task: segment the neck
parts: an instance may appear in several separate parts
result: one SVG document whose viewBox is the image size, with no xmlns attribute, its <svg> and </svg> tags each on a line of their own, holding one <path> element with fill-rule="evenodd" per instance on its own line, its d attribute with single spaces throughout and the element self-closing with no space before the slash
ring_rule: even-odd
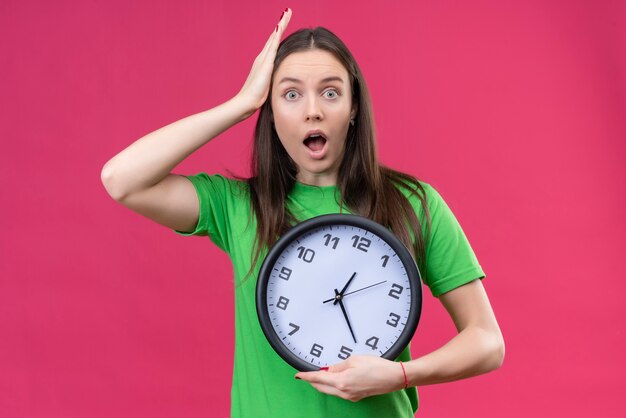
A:
<svg viewBox="0 0 626 418">
<path fill-rule="evenodd" d="M 336 174 L 331 174 L 317 175 L 309 173 L 298 173 L 296 177 L 296 181 L 303 184 L 315 186 L 333 186 L 337 184 L 337 178 Z"/>
</svg>

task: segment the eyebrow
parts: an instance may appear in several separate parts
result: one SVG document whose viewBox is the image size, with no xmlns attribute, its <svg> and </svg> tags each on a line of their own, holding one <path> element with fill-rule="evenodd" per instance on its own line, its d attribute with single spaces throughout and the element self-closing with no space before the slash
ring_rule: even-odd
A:
<svg viewBox="0 0 626 418">
<path fill-rule="evenodd" d="M 283 77 L 278 84 L 281 84 L 285 82 L 292 82 L 297 84 L 301 84 L 303 82 L 302 81 L 296 78 L 290 77 Z M 321 80 L 321 83 L 325 83 L 333 81 L 337 81 L 343 83 L 343 79 L 337 76 L 331 76 L 325 78 Z"/>
</svg>

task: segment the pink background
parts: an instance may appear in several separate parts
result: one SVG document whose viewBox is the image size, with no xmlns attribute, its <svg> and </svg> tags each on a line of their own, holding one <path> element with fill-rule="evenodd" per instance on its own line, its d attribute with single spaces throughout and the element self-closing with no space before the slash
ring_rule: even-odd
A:
<svg viewBox="0 0 626 418">
<path fill-rule="evenodd" d="M 625 360 L 624 300 L 626 109 L 626 4 L 622 1 L 388 1 L 375 3 L 319 1 L 185 1 L 4 1 L 0 3 L 1 152 L 0 175 L 2 186 L 0 257 L 0 417 L 192 417 L 228 415 L 233 345 L 233 294 L 230 260 L 205 238 L 184 238 L 122 207 L 108 196 L 99 179 L 103 163 L 141 136 L 181 118 L 215 106 L 236 94 L 285 5 L 295 10 L 290 30 L 322 24 L 337 33 L 354 52 L 372 91 L 382 161 L 431 183 L 440 191 L 460 221 L 488 277 L 484 282 L 505 337 L 507 350 L 504 366 L 494 373 L 469 380 L 421 388 L 421 417 L 623 416 Z M 188 175 L 201 171 L 246 174 L 254 117 L 238 125 L 184 161 L 174 172 Z M 424 314 L 412 347 L 416 356 L 437 348 L 454 335 L 454 327 L 439 302 L 427 293 Z"/>
</svg>

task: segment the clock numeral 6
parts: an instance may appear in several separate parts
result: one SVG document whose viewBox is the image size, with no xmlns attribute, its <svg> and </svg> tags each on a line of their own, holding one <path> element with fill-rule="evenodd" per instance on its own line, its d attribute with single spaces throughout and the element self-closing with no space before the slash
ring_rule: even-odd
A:
<svg viewBox="0 0 626 418">
<path fill-rule="evenodd" d="M 312 262 L 315 255 L 315 254 L 314 250 L 306 248 L 302 246 L 301 246 L 297 248 L 298 254 L 298 258 L 308 263 Z"/>
<path fill-rule="evenodd" d="M 285 297 L 281 296 L 280 297 L 276 305 L 278 309 L 286 310 L 287 306 L 289 302 L 289 299 Z"/>
<path fill-rule="evenodd" d="M 333 242 L 332 247 L 333 250 L 336 249 L 340 239 L 338 238 L 340 237 L 334 237 L 330 234 L 325 234 L 327 235 L 324 235 L 325 242 L 324 244 L 325 246 L 329 246 L 329 244 L 331 241 Z"/>
<path fill-rule="evenodd" d="M 324 348 L 324 347 L 318 344 L 314 343 L 311 349 L 310 354 L 314 356 L 319 358 L 321 355 Z"/>
<path fill-rule="evenodd" d="M 342 346 L 338 355 L 338 358 L 345 360 L 350 356 L 353 351 L 353 349 L 343 346 Z"/>
<path fill-rule="evenodd" d="M 280 278 L 284 280 L 289 280 L 292 270 L 286 267 L 282 267 L 282 268 L 278 276 Z"/>
<path fill-rule="evenodd" d="M 387 324 L 395 328 L 398 324 L 401 316 L 394 313 L 390 313 L 389 315 L 390 319 L 387 320 L 386 323 Z"/>
<path fill-rule="evenodd" d="M 352 238 L 353 242 L 353 247 L 358 249 L 364 252 L 367 252 L 370 245 L 371 245 L 371 241 L 368 239 L 364 237 L 362 237 L 358 235 L 354 235 Z"/>
<path fill-rule="evenodd" d="M 379 341 L 379 338 L 375 336 L 371 336 L 366 342 L 365 345 L 366 345 L 372 348 L 372 350 L 376 350 L 378 347 L 377 345 Z"/>
<path fill-rule="evenodd" d="M 398 299 L 400 298 L 400 294 L 402 293 L 404 289 L 403 287 L 399 285 L 394 283 L 391 288 L 388 294 L 388 296 L 392 297 L 393 298 Z"/>
</svg>

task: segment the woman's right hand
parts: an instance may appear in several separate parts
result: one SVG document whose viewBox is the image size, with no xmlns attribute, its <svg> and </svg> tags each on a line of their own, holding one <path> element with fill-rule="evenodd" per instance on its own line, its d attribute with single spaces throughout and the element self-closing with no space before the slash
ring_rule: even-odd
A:
<svg viewBox="0 0 626 418">
<path fill-rule="evenodd" d="M 246 103 L 250 110 L 245 116 L 246 118 L 252 115 L 256 110 L 260 108 L 267 99 L 269 92 L 273 70 L 274 62 L 281 37 L 286 29 L 291 17 L 292 13 L 291 9 L 287 8 L 282 14 L 278 24 L 270 36 L 261 52 L 256 58 L 249 74 L 243 86 L 236 97 Z"/>
</svg>

